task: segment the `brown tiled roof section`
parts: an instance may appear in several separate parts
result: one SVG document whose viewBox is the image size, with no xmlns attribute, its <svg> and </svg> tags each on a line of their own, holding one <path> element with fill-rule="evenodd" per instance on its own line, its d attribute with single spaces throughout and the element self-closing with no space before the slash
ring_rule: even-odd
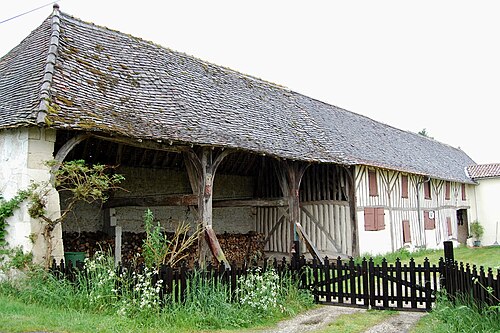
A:
<svg viewBox="0 0 500 333">
<path fill-rule="evenodd" d="M 81 131 L 97 131 L 134 138 L 234 148 L 281 158 L 352 165 L 361 164 L 425 175 L 442 179 L 470 182 L 464 168 L 474 163 L 463 151 L 417 134 L 400 130 L 365 117 L 319 101 L 276 85 L 157 45 L 132 36 L 84 22 L 56 10 L 55 14 L 61 19 L 57 55 L 50 87 L 51 104 L 47 111 L 46 124 L 54 128 Z M 41 84 L 49 48 L 52 44 L 50 19 L 37 29 L 16 49 L 0 60 L 0 102 L 16 104 L 6 108 L 0 103 L 0 128 L 28 125 L 34 123 L 41 91 Z M 32 56 L 24 54 L 25 49 L 31 50 Z"/>
<path fill-rule="evenodd" d="M 496 163 L 492 164 L 482 164 L 469 166 L 467 169 L 469 176 L 473 179 L 487 178 L 496 177 L 500 177 L 500 163 Z"/>
</svg>

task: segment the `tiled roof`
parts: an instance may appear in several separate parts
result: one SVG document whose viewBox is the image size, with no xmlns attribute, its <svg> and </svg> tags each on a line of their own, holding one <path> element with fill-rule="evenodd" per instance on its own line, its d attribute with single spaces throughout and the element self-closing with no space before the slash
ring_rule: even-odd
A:
<svg viewBox="0 0 500 333">
<path fill-rule="evenodd" d="M 500 163 L 496 163 L 494 164 L 489 164 L 473 165 L 468 167 L 467 169 L 468 175 L 469 173 L 470 178 L 474 179 L 487 178 L 496 177 L 500 177 Z"/>
<path fill-rule="evenodd" d="M 57 129 L 71 129 L 81 131 L 97 131 L 140 139 L 148 139 L 236 148 L 257 153 L 298 160 L 339 163 L 348 165 L 361 164 L 426 175 L 436 178 L 470 182 L 464 168 L 475 163 L 460 150 L 414 133 L 403 131 L 362 116 L 316 100 L 276 85 L 157 45 L 138 38 L 78 20 L 55 9 L 53 16 L 47 20 L 16 48 L 0 60 L 0 128 L 33 125 L 44 118 L 47 125 Z M 51 105 L 45 111 L 40 109 L 40 95 L 48 87 Z M 56 65 L 51 67 L 51 58 L 47 51 L 57 45 Z M 42 86 L 43 76 L 51 78 L 50 85 Z"/>
</svg>

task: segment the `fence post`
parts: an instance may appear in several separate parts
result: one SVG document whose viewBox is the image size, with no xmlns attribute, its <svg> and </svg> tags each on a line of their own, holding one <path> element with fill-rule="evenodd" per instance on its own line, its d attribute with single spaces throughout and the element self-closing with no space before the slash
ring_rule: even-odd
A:
<svg viewBox="0 0 500 333">
<path fill-rule="evenodd" d="M 443 242 L 444 248 L 444 258 L 446 263 L 450 262 L 451 263 L 455 262 L 454 261 L 454 257 L 453 242 L 451 241 L 445 241 Z"/>
</svg>

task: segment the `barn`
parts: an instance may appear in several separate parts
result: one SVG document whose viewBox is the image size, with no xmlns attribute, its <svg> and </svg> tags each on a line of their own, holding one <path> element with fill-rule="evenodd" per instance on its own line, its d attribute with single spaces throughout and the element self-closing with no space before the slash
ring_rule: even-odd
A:
<svg viewBox="0 0 500 333">
<path fill-rule="evenodd" d="M 228 69 L 123 33 L 82 21 L 62 12 L 56 4 L 52 14 L 24 40 L 0 60 L 0 194 L 7 199 L 32 182 L 48 181 L 51 173 L 44 161 L 84 159 L 87 163 L 115 164 L 126 179 L 123 186 L 127 191 L 118 192 L 103 206 L 79 206 L 69 221 L 55 231 L 53 258 L 61 258 L 64 252 L 63 233 L 101 230 L 113 234 L 141 231 L 144 208 L 149 207 L 161 221 L 182 220 L 201 225 L 214 242 L 224 234 L 262 234 L 263 250 L 270 254 L 287 255 L 298 253 L 314 256 L 351 256 L 363 253 L 382 253 L 403 248 L 439 247 L 445 239 L 464 243 L 468 233 L 467 222 L 475 216 L 474 183 L 464 170 L 475 163 L 463 151 L 424 136 L 395 128 L 360 115 L 297 93 L 279 85 Z M 37 236 L 41 222 L 31 219 L 24 205 L 8 222 L 8 241 L 11 246 L 22 246 L 42 261 L 44 240 Z M 48 209 L 56 217 L 64 207 L 64 198 L 54 188 L 48 199 Z M 202 257 L 209 256 L 213 244 L 207 243 Z"/>
</svg>

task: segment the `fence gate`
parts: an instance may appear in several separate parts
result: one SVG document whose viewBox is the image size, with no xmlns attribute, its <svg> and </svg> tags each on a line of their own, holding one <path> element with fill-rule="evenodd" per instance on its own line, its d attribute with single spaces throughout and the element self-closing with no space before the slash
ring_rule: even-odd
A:
<svg viewBox="0 0 500 333">
<path fill-rule="evenodd" d="M 395 264 L 388 265 L 384 258 L 380 265 L 375 265 L 373 261 L 364 259 L 360 262 L 356 262 L 351 258 L 348 262 L 338 259 L 331 261 L 327 258 L 321 263 L 314 260 L 310 263 L 304 263 L 302 281 L 303 285 L 312 290 L 316 303 L 383 309 L 422 311 L 430 310 L 435 299 L 435 293 L 438 289 L 440 268 L 435 265 L 430 265 L 428 259 L 425 260 L 423 265 L 416 265 L 412 258 L 408 264 L 402 264 L 398 259 Z"/>
</svg>

